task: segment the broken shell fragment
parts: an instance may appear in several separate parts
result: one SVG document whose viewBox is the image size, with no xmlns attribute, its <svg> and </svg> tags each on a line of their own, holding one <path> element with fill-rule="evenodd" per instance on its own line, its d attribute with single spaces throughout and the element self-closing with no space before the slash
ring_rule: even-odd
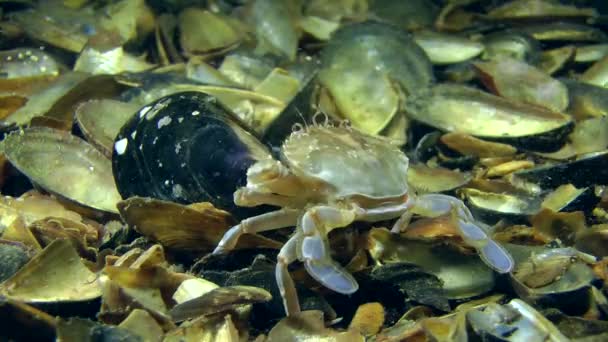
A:
<svg viewBox="0 0 608 342">
<path fill-rule="evenodd" d="M 311 340 L 339 342 L 361 342 L 365 341 L 365 337 L 361 335 L 358 331 L 351 329 L 342 332 L 326 327 L 323 318 L 323 313 L 320 311 L 303 311 L 295 315 L 286 317 L 276 324 L 269 333 L 266 342 L 294 341 L 295 340 Z"/>
<path fill-rule="evenodd" d="M 596 62 L 583 73 L 578 79 L 582 82 L 594 85 L 601 87 L 605 87 L 608 83 L 608 56 L 603 57 L 603 58 Z"/>
<path fill-rule="evenodd" d="M 601 44 L 596 44 L 577 46 L 575 56 L 574 61 L 578 63 L 586 63 L 595 62 L 603 58 L 608 55 L 608 44 L 603 43 Z"/>
<path fill-rule="evenodd" d="M 258 0 L 251 3 L 249 10 L 248 17 L 255 32 L 257 40 L 256 50 L 261 54 L 269 53 L 286 59 L 290 61 L 295 60 L 298 47 L 298 43 L 299 33 L 297 29 L 297 14 L 293 7 L 283 1 L 277 0 Z"/>
<path fill-rule="evenodd" d="M 26 104 L 11 114 L 3 120 L 3 125 L 27 125 L 33 118 L 42 116 L 50 110 L 62 96 L 64 96 L 80 84 L 87 78 L 87 74 L 76 72 L 71 72 L 62 74 L 42 89 L 38 90 L 36 94 L 30 98 Z"/>
<path fill-rule="evenodd" d="M 464 188 L 459 191 L 465 198 L 471 210 L 489 220 L 493 217 L 508 216 L 512 218 L 517 218 L 522 219 L 528 216 L 536 214 L 540 210 L 541 198 L 536 196 L 518 193 L 497 193 L 481 191 L 473 188 Z"/>
<path fill-rule="evenodd" d="M 199 297 L 187 301 L 176 305 L 169 312 L 173 320 L 178 322 L 197 317 L 209 315 L 224 311 L 227 311 L 236 307 L 243 305 L 269 301 L 272 297 L 270 293 L 263 289 L 249 286 L 229 286 L 215 289 L 208 292 Z"/>
<path fill-rule="evenodd" d="M 442 135 L 440 139 L 443 144 L 456 151 L 464 155 L 469 155 L 482 158 L 485 157 L 494 157 L 511 156 L 517 153 L 517 149 L 510 145 L 482 140 L 474 137 L 470 135 L 456 132 L 450 132 Z"/>
<path fill-rule="evenodd" d="M 574 116 L 578 120 L 594 117 L 608 116 L 608 89 L 603 87 L 570 79 L 561 78 L 560 81 L 567 86 L 570 99 L 569 106 L 566 111 Z"/>
<path fill-rule="evenodd" d="M 357 310 L 349 325 L 349 329 L 353 329 L 361 332 L 362 335 L 367 336 L 371 336 L 377 334 L 381 329 L 385 319 L 385 314 L 383 306 L 377 302 L 362 304 Z"/>
<path fill-rule="evenodd" d="M 478 336 L 484 336 L 488 338 L 514 342 L 524 340 L 537 341 L 565 342 L 569 341 L 553 324 L 531 306 L 518 299 L 514 299 L 505 305 L 495 304 L 490 304 L 482 308 L 470 311 L 466 313 L 467 319 L 472 328 Z"/>
<path fill-rule="evenodd" d="M 410 164 L 408 170 L 408 182 L 410 186 L 420 193 L 426 193 L 447 192 L 459 188 L 469 182 L 472 178 L 471 174 L 439 167 L 435 168 L 431 168 L 423 164 Z"/>
<path fill-rule="evenodd" d="M 6 196 L 0 197 L 0 227 L 5 226 L 9 226 L 15 218 L 20 217 L 23 219 L 26 226 L 36 221 L 50 216 L 67 219 L 78 222 L 82 220 L 81 215 L 73 211 L 67 209 L 58 201 L 54 197 L 43 195 L 35 191 L 30 191 L 17 198 Z"/>
<path fill-rule="evenodd" d="M 534 162 L 527 160 L 513 160 L 506 162 L 502 163 L 489 167 L 486 173 L 486 177 L 501 177 L 507 175 L 516 171 L 521 170 L 528 169 L 534 167 Z"/>
<path fill-rule="evenodd" d="M 539 42 L 529 35 L 515 30 L 509 30 L 505 31 L 500 31 L 484 36 L 482 42 L 486 48 L 482 54 L 482 60 L 491 60 L 506 57 L 518 59 L 534 65 L 540 60 L 541 52 L 541 48 Z"/>
<path fill-rule="evenodd" d="M 101 291 L 96 281 L 97 275 L 89 270 L 84 264 L 69 240 L 58 239 L 52 242 L 41 252 L 35 256 L 15 274 L 0 285 L 0 293 L 10 298 L 30 303 L 45 303 L 68 302 L 87 301 L 100 297 Z"/>
<path fill-rule="evenodd" d="M 36 184 L 49 191 L 81 206 L 108 213 L 117 213 L 116 204 L 120 198 L 111 175 L 111 162 L 99 152 L 84 141 L 66 132 L 45 128 L 29 128 L 9 135 L 3 141 L 4 152 L 10 162 Z M 70 179 L 69 183 L 65 181 L 66 177 Z"/>
<path fill-rule="evenodd" d="M 130 313 L 128 317 L 119 324 L 118 327 L 130 331 L 131 333 L 140 337 L 145 341 L 161 341 L 163 334 L 163 329 L 151 315 L 144 310 L 140 309 L 135 309 Z"/>
<path fill-rule="evenodd" d="M 413 34 L 414 41 L 425 51 L 432 63 L 437 65 L 459 63 L 469 60 L 481 54 L 484 48 L 484 44 L 470 40 L 466 38 L 451 34 L 447 34 L 431 31 L 418 31 Z"/>
<path fill-rule="evenodd" d="M 542 53 L 538 68 L 548 74 L 548 75 L 552 75 L 566 66 L 566 64 L 572 61 L 575 55 L 576 47 L 572 45 L 566 46 L 545 51 Z"/>
<path fill-rule="evenodd" d="M 608 226 L 604 224 L 599 224 L 583 230 L 579 231 L 575 238 L 574 246 L 582 252 L 591 254 L 599 258 L 602 258 L 608 256 Z"/>
<path fill-rule="evenodd" d="M 112 75 L 127 72 L 141 72 L 153 68 L 155 65 L 147 63 L 144 59 L 132 55 L 125 51 L 121 45 L 120 37 L 116 35 L 109 35 L 108 41 L 99 41 L 92 38 L 80 53 L 74 65 L 73 71 L 85 72 L 93 75 L 104 74 Z"/>
<path fill-rule="evenodd" d="M 234 224 L 234 220 L 228 212 L 216 208 L 209 203 L 199 203 L 187 206 L 176 203 L 149 198 L 132 197 L 118 203 L 118 208 L 124 220 L 137 231 L 149 238 L 160 243 L 166 248 L 183 251 L 210 251 L 214 249 L 226 231 Z M 258 235 L 245 234 L 238 244 L 239 247 L 257 247 L 280 248 L 280 243 Z"/>
<path fill-rule="evenodd" d="M 570 184 L 565 184 L 557 188 L 552 192 L 546 195 L 541 205 L 544 208 L 550 209 L 555 212 L 563 211 L 564 212 L 571 212 L 579 210 L 589 213 L 601 199 L 596 195 L 591 187 L 587 188 L 577 188 Z"/>
<path fill-rule="evenodd" d="M 181 12 L 178 19 L 180 35 L 180 44 L 186 55 L 201 55 L 217 53 L 233 48 L 241 41 L 243 33 L 239 33 L 238 26 L 233 22 L 232 18 L 206 10 L 190 7 Z"/>
<path fill-rule="evenodd" d="M 579 188 L 592 186 L 595 184 L 608 184 L 608 168 L 605 166 L 608 161 L 608 151 L 601 151 L 603 152 L 590 153 L 570 162 L 540 166 L 530 169 L 516 172 L 512 175 L 517 179 L 537 184 L 544 189 L 552 189 L 564 184 L 571 184 Z"/>
</svg>

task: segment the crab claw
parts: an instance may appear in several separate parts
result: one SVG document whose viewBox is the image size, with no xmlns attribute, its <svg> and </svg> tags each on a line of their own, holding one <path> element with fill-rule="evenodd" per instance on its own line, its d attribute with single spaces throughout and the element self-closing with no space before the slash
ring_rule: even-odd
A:
<svg viewBox="0 0 608 342">
<path fill-rule="evenodd" d="M 503 247 L 493 240 L 488 240 L 486 244 L 482 248 L 478 249 L 478 253 L 484 262 L 495 270 L 500 273 L 508 273 L 512 271 L 514 266 L 514 261 L 510 255 Z"/>
<path fill-rule="evenodd" d="M 514 261 L 506 249 L 492 239 L 488 234 L 483 224 L 475 220 L 472 214 L 462 201 L 454 197 L 440 194 L 426 194 L 418 197 L 412 211 L 427 217 L 435 217 L 446 214 L 451 214 L 452 218 L 459 230 L 459 234 L 466 244 L 476 249 L 484 263 L 499 273 L 507 273 L 511 272 L 514 266 Z"/>
<path fill-rule="evenodd" d="M 311 276 L 324 286 L 336 292 L 344 294 L 351 294 L 357 291 L 358 284 L 352 275 L 337 263 L 330 258 L 327 246 L 327 241 L 319 235 L 315 234 L 316 235 L 304 237 L 301 244 L 300 253 L 306 269 Z"/>
<path fill-rule="evenodd" d="M 352 294 L 358 290 L 358 284 L 352 275 L 342 267 L 334 261 L 330 259 L 326 260 L 306 260 L 304 263 L 306 269 L 313 278 L 326 287 L 336 292 L 343 294 Z"/>
</svg>

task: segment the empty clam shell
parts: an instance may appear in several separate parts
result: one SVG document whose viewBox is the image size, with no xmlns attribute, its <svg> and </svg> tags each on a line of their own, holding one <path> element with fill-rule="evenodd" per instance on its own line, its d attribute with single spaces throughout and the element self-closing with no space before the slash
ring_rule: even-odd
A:
<svg viewBox="0 0 608 342">
<path fill-rule="evenodd" d="M 568 105 L 568 91 L 565 85 L 559 81 L 552 78 L 542 71 L 532 66 L 513 58 L 505 57 L 487 62 L 479 62 L 474 64 L 483 83 L 493 92 L 503 97 L 544 107 L 559 112 L 566 109 Z"/>
<path fill-rule="evenodd" d="M 373 22 L 366 22 L 345 26 L 336 32 L 321 54 L 322 67 L 319 72 L 319 82 L 327 90 L 339 114 L 352 122 L 353 126 L 371 134 L 376 134 L 386 127 L 391 120 L 400 110 L 400 105 L 404 98 L 431 84 L 434 79 L 431 63 L 424 51 L 406 34 L 392 26 Z"/>
<path fill-rule="evenodd" d="M 521 144 L 528 149 L 556 149 L 556 140 L 550 139 L 550 144 L 543 142 L 542 136 L 549 133 L 557 135 L 557 141 L 568 129 L 572 121 L 569 116 L 542 108 L 513 101 L 489 94 L 470 87 L 453 84 L 442 84 L 434 87 L 429 91 L 421 92 L 419 96 L 407 103 L 408 114 L 415 119 L 443 131 L 465 133 L 478 137 L 496 140 L 502 140 Z M 524 140 L 528 140 L 528 144 L 523 144 Z"/>
<path fill-rule="evenodd" d="M 65 198 L 85 207 L 111 213 L 117 213 L 116 204 L 121 198 L 113 181 L 110 161 L 99 152 L 84 141 L 66 132 L 47 128 L 30 128 L 7 135 L 3 143 L 4 152 L 10 162 L 33 182 L 48 191 Z"/>
<path fill-rule="evenodd" d="M 0 293 L 10 298 L 32 303 L 44 303 L 85 301 L 97 298 L 101 295 L 101 290 L 96 281 L 97 276 L 86 267 L 75 250 L 70 241 L 61 239 L 53 241 L 40 253 L 34 257 L 15 274 L 0 286 Z"/>
<path fill-rule="evenodd" d="M 403 238 L 384 229 L 374 228 L 369 235 L 369 253 L 375 260 L 384 263 L 404 262 L 418 265 L 425 270 L 434 274 L 443 282 L 443 290 L 446 297 L 450 299 L 460 299 L 474 297 L 490 291 L 496 282 L 493 273 L 477 256 L 461 254 L 449 249 L 433 249 L 431 243 Z"/>
</svg>

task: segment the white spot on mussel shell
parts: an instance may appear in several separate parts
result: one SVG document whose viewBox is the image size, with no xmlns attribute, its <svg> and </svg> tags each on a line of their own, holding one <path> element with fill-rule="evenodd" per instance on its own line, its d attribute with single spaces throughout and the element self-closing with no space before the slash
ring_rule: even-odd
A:
<svg viewBox="0 0 608 342">
<path fill-rule="evenodd" d="M 136 138 L 137 132 L 138 131 L 133 131 L 131 134 L 131 138 L 134 139 Z"/>
<path fill-rule="evenodd" d="M 115 149 L 118 155 L 122 155 L 126 150 L 126 149 L 128 142 L 127 138 L 125 138 L 118 140 L 115 144 Z"/>
<path fill-rule="evenodd" d="M 157 122 L 157 128 L 159 129 L 170 124 L 172 120 L 171 117 L 167 116 L 166 116 L 162 118 Z"/>
<path fill-rule="evenodd" d="M 139 113 L 139 117 L 142 118 L 146 115 L 151 108 L 151 106 L 146 106 L 142 108 Z"/>
<path fill-rule="evenodd" d="M 180 143 L 177 143 L 175 147 L 175 152 L 177 155 L 180 151 L 182 147 L 181 145 L 181 141 Z"/>
<path fill-rule="evenodd" d="M 170 182 L 169 180 L 165 180 L 164 183 L 165 186 L 169 186 Z"/>
<path fill-rule="evenodd" d="M 172 188 L 172 193 L 173 197 L 178 198 L 183 198 L 184 196 L 184 188 L 179 184 L 175 184 Z"/>
<path fill-rule="evenodd" d="M 186 163 L 182 163 L 181 162 L 180 167 L 184 168 L 186 165 Z"/>
<path fill-rule="evenodd" d="M 158 113 L 164 109 L 171 103 L 171 99 L 165 99 L 158 103 L 157 103 L 153 106 L 151 111 L 147 112 L 146 117 L 147 120 L 152 120 Z"/>
<path fill-rule="evenodd" d="M 178 123 L 182 123 L 184 119 L 183 117 L 178 117 Z"/>
<path fill-rule="evenodd" d="M 200 114 L 200 111 L 196 110 L 191 113 L 193 115 L 191 116 L 196 116 Z"/>
<path fill-rule="evenodd" d="M 158 139 L 158 137 L 155 137 L 152 142 L 153 145 L 155 145 Z"/>
</svg>

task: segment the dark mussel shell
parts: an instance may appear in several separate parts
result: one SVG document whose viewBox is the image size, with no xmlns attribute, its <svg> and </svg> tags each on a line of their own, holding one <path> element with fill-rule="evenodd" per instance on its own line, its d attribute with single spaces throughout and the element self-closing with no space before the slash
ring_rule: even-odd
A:
<svg viewBox="0 0 608 342">
<path fill-rule="evenodd" d="M 237 208 L 233 201 L 233 194 L 236 189 L 246 184 L 246 171 L 255 161 L 270 157 L 269 149 L 261 142 L 250 129 L 211 95 L 198 92 L 181 92 L 161 98 L 141 108 L 122 128 L 115 141 L 112 159 L 114 177 L 119 191 L 123 198 L 134 196 L 151 197 L 186 204 L 197 202 L 209 202 L 238 216 L 249 215 L 248 211 Z"/>
</svg>

